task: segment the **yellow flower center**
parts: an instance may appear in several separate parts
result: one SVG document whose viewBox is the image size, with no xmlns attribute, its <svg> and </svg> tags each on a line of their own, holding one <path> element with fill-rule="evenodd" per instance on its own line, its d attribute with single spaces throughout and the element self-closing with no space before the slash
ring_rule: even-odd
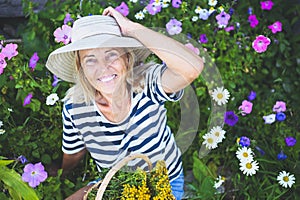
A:
<svg viewBox="0 0 300 200">
<path fill-rule="evenodd" d="M 252 168 L 252 164 L 251 163 L 247 163 L 246 166 L 247 169 L 251 169 Z"/>
<path fill-rule="evenodd" d="M 242 156 L 247 158 L 248 157 L 248 153 L 246 152 L 245 152 L 242 154 L 244 155 Z"/>
<path fill-rule="evenodd" d="M 222 99 L 223 98 L 223 94 L 222 93 L 218 93 L 217 96 L 218 99 Z"/>
<path fill-rule="evenodd" d="M 289 181 L 289 177 L 288 176 L 284 176 L 283 179 L 286 183 L 287 182 Z"/>
<path fill-rule="evenodd" d="M 207 141 L 208 143 L 212 144 L 213 143 L 213 139 L 212 138 L 208 138 Z"/>
<path fill-rule="evenodd" d="M 220 136 L 220 132 L 215 132 L 215 136 L 219 137 Z"/>
</svg>

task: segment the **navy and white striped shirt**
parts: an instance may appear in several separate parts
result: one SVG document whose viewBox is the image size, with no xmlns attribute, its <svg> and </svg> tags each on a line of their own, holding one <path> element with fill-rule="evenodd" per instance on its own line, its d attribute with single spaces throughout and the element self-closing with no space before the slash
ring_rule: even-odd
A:
<svg viewBox="0 0 300 200">
<path fill-rule="evenodd" d="M 145 154 L 149 157 L 155 167 L 157 160 L 165 160 L 169 174 L 170 182 L 178 177 L 182 170 L 181 153 L 175 142 L 174 136 L 167 124 L 166 110 L 163 104 L 167 101 L 177 101 L 182 97 L 183 89 L 172 96 L 166 94 L 161 86 L 161 76 L 166 67 L 165 65 L 153 65 L 147 73 L 145 80 L 145 86 L 143 91 L 139 93 L 133 93 L 131 99 L 131 106 L 129 114 L 123 121 L 116 123 L 107 120 L 94 103 L 88 106 L 85 103 L 79 104 L 72 103 L 71 99 L 67 100 L 64 105 L 62 114 L 63 118 L 63 144 L 62 149 L 65 154 L 74 154 L 85 148 L 90 152 L 91 156 L 95 161 L 100 171 L 103 168 L 110 168 L 123 158 L 130 154 L 140 153 Z M 128 163 L 128 166 L 136 167 L 138 166 L 146 170 L 148 169 L 147 165 L 143 160 L 136 159 Z"/>
</svg>

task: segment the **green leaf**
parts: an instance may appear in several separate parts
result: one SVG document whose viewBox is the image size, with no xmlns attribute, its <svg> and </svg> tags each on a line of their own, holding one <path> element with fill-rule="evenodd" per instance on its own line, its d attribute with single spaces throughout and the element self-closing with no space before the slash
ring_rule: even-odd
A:
<svg viewBox="0 0 300 200">
<path fill-rule="evenodd" d="M 5 166 L 10 164 L 15 161 L 13 160 L 0 160 L 0 167 L 3 166 Z"/>
<path fill-rule="evenodd" d="M 23 182 L 20 175 L 18 173 L 11 169 L 2 166 L 1 168 L 0 166 L 0 180 L 4 182 L 4 183 L 8 189 L 14 200 L 15 199 L 22 199 L 18 197 L 22 197 L 25 200 L 38 200 L 38 198 L 35 192 L 32 188 L 27 185 L 27 183 Z"/>
</svg>

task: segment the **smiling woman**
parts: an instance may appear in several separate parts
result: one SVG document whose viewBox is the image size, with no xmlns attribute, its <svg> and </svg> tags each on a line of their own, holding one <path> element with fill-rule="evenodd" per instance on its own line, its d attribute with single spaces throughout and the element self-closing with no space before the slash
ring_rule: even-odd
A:
<svg viewBox="0 0 300 200">
<path fill-rule="evenodd" d="M 183 194 L 183 173 L 180 150 L 176 144 L 173 134 L 167 124 L 166 109 L 163 104 L 167 101 L 177 101 L 183 96 L 183 89 L 193 81 L 201 73 L 203 66 L 202 60 L 185 46 L 175 40 L 153 31 L 137 23 L 130 21 L 114 9 L 110 7 L 105 9 L 102 16 L 96 15 L 83 17 L 74 22 L 72 30 L 72 43 L 58 49 L 50 54 L 46 65 L 50 71 L 62 79 L 75 83 L 64 98 L 63 115 L 63 144 L 62 149 L 64 153 L 62 167 L 65 173 L 74 167 L 87 151 L 95 161 L 99 170 L 112 167 L 124 157 L 134 154 L 144 154 L 149 157 L 154 166 L 160 160 L 165 160 L 173 195 L 180 200 Z M 144 63 L 144 61 L 152 52 L 166 64 Z M 147 171 L 147 164 L 143 160 L 129 162 L 128 167 L 135 168 L 139 167 Z M 84 194 L 85 187 L 72 195 L 68 199 L 80 199 Z"/>
</svg>

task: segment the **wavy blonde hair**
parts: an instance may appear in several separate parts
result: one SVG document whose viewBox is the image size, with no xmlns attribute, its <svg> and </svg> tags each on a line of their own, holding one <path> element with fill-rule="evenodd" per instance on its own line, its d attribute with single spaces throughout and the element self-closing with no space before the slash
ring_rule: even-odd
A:
<svg viewBox="0 0 300 200">
<path fill-rule="evenodd" d="M 79 51 L 75 52 L 76 65 L 75 84 L 67 91 L 66 95 L 63 100 L 64 101 L 72 98 L 73 103 L 86 103 L 86 105 L 90 105 L 94 101 L 96 90 L 88 81 L 84 74 L 83 69 L 80 62 Z M 140 63 L 136 60 L 136 55 L 131 49 L 127 48 L 122 48 L 126 53 L 126 57 L 125 61 L 127 69 L 126 80 L 127 88 L 132 91 L 137 93 L 142 91 L 144 88 L 145 80 L 145 76 L 147 71 L 149 67 L 155 63 L 151 62 L 146 64 Z M 123 60 L 125 56 L 122 56 Z"/>
</svg>

